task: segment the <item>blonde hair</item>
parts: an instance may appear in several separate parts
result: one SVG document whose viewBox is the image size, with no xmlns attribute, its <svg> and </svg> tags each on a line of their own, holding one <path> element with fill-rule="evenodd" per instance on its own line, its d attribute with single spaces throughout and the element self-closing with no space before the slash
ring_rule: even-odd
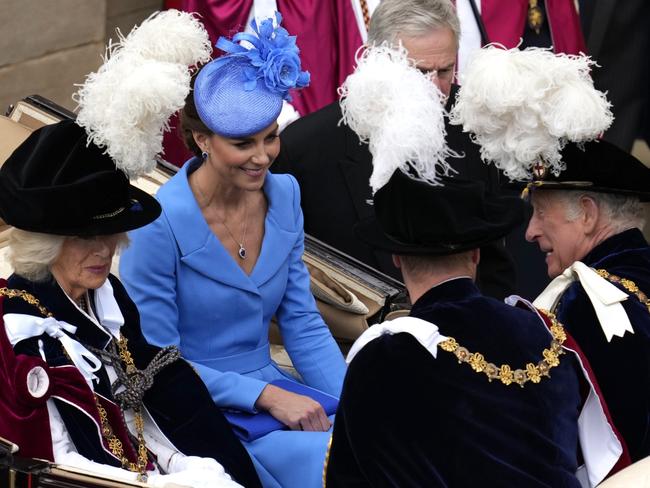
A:
<svg viewBox="0 0 650 488">
<path fill-rule="evenodd" d="M 50 267 L 60 253 L 66 237 L 62 236 L 26 231 L 14 228 L 10 232 L 8 244 L 9 248 L 9 261 L 15 273 L 33 282 L 45 281 L 51 277 Z"/>
<path fill-rule="evenodd" d="M 9 261 L 16 274 L 34 282 L 46 281 L 52 277 L 51 267 L 59 256 L 65 240 L 71 237 L 33 232 L 13 228 L 10 233 L 8 242 L 9 252 Z M 116 247 L 116 253 L 128 245 L 129 241 L 128 235 L 124 232 L 119 234 Z"/>
</svg>

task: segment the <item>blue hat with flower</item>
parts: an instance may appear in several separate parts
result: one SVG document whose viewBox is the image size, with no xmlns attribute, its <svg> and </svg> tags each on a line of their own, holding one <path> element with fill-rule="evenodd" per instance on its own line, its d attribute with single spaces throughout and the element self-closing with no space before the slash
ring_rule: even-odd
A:
<svg viewBox="0 0 650 488">
<path fill-rule="evenodd" d="M 272 18 L 266 19 L 258 26 L 254 19 L 251 24 L 254 34 L 242 32 L 236 34 L 231 40 L 221 37 L 215 46 L 227 53 L 203 67 L 197 76 L 194 86 L 194 100 L 199 117 L 214 133 L 231 138 L 245 137 L 257 133 L 272 124 L 280 114 L 283 100 L 291 101 L 289 90 L 308 86 L 310 76 L 308 72 L 302 71 L 296 39 L 280 26 L 282 16 L 276 12 L 276 27 Z M 239 43 L 250 44 L 250 48 Z"/>
</svg>

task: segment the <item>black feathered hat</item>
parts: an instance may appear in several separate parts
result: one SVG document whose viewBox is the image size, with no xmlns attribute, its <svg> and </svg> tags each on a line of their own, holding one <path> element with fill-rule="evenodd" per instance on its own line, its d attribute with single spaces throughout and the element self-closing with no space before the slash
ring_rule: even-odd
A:
<svg viewBox="0 0 650 488">
<path fill-rule="evenodd" d="M 523 221 L 525 204 L 520 198 L 500 196 L 486 192 L 484 182 L 445 177 L 440 178 L 441 186 L 432 186 L 428 183 L 414 180 L 397 169 L 386 185 L 377 191 L 374 197 L 375 217 L 363 221 L 354 228 L 357 237 L 371 246 L 397 255 L 449 255 L 477 248 L 502 237 Z"/>
<path fill-rule="evenodd" d="M 157 201 L 145 192 L 131 185 L 125 174 L 116 168 L 112 159 L 93 143 L 88 144 L 86 131 L 71 119 L 37 129 L 15 150 L 0 170 L 0 217 L 7 223 L 19 229 L 50 234 L 91 236 L 119 233 L 140 227 L 154 220 L 159 216 L 161 209 Z"/>
</svg>

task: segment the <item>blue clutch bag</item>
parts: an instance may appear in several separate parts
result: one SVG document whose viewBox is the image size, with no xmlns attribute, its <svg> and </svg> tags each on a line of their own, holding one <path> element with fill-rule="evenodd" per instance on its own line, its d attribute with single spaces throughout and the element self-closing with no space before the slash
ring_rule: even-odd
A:
<svg viewBox="0 0 650 488">
<path fill-rule="evenodd" d="M 251 413 L 232 410 L 224 410 L 224 415 L 231 425 L 235 434 L 242 440 L 247 441 L 253 441 L 271 432 L 278 430 L 285 430 L 290 428 L 266 412 Z M 288 380 L 281 379 L 270 382 L 273 385 L 291 392 L 309 397 L 321 404 L 326 414 L 329 416 L 334 414 L 338 406 L 338 399 L 335 397 L 300 383 Z"/>
</svg>

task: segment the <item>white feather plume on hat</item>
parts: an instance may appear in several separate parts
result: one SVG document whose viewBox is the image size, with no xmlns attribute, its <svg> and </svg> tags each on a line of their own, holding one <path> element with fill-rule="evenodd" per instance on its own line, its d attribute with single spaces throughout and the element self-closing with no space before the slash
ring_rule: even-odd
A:
<svg viewBox="0 0 650 488">
<path fill-rule="evenodd" d="M 436 184 L 439 173 L 448 174 L 451 169 L 445 158 L 452 152 L 447 148 L 442 94 L 426 75 L 417 70 L 403 47 L 394 48 L 384 45 L 367 47 L 357 60 L 357 67 L 340 88 L 342 120 L 356 132 L 362 142 L 368 142 L 373 159 L 373 170 L 370 181 L 373 193 L 387 183 L 397 168 L 414 178 Z M 409 167 L 415 170 L 416 175 L 409 173 Z"/>
<path fill-rule="evenodd" d="M 145 58 L 159 61 L 183 64 L 187 66 L 193 65 L 199 62 L 209 61 L 212 50 L 211 42 L 204 27 L 193 14 L 172 9 L 153 14 L 137 28 L 134 28 L 125 39 L 120 32 L 120 43 L 122 55 L 126 53 L 139 54 Z"/>
<path fill-rule="evenodd" d="M 512 180 L 526 180 L 531 178 L 531 169 L 541 162 L 556 174 L 565 169 L 559 153 L 567 141 L 582 142 L 594 139 L 611 125 L 613 117 L 605 94 L 595 89 L 589 73 L 594 62 L 585 55 L 553 54 L 550 50 L 536 48 L 507 50 L 501 46 L 491 45 L 477 51 L 471 59 L 461 79 L 462 84 L 450 115 L 451 124 L 462 124 L 465 131 L 472 132 L 481 147 L 481 156 L 485 162 L 492 162 Z"/>
<path fill-rule="evenodd" d="M 79 109 L 76 122 L 87 130 L 88 141 L 106 149 L 118 168 L 122 170 L 131 178 L 150 172 L 155 166 L 155 159 L 162 151 L 163 131 L 168 129 L 168 118 L 184 106 L 184 101 L 190 90 L 190 66 L 210 59 L 211 47 L 207 31 L 192 14 L 168 10 L 151 16 L 125 38 L 120 35 L 120 42 L 108 46 L 104 63 L 96 72 L 89 75 L 74 97 Z"/>
</svg>

